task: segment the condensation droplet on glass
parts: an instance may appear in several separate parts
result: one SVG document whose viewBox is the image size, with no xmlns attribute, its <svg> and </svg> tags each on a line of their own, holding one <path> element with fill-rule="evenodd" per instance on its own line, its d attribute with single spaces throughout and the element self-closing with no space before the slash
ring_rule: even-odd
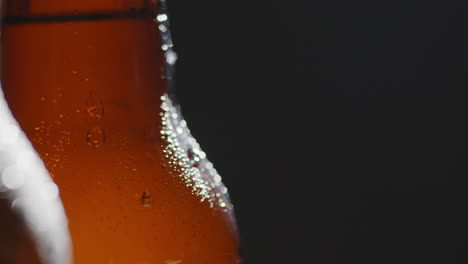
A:
<svg viewBox="0 0 468 264">
<path fill-rule="evenodd" d="M 168 17 L 166 14 L 158 14 L 156 18 L 158 22 L 163 22 L 167 21 Z"/>
<path fill-rule="evenodd" d="M 165 55 L 167 63 L 171 65 L 175 64 L 176 60 L 177 60 L 177 55 L 174 51 L 170 50 L 168 50 Z"/>
<path fill-rule="evenodd" d="M 222 181 L 222 179 L 220 175 L 216 175 L 215 177 L 214 175 L 214 180 L 217 184 L 218 183 Z"/>
<path fill-rule="evenodd" d="M 167 27 L 166 26 L 161 24 L 162 25 L 158 25 L 160 26 L 158 27 L 161 32 L 167 32 Z"/>
<path fill-rule="evenodd" d="M 199 151 L 195 150 L 197 149 L 188 149 L 187 154 L 188 157 L 190 161 L 192 166 L 194 167 L 198 167 L 201 160 L 200 158 Z"/>
<path fill-rule="evenodd" d="M 208 169 L 209 170 L 214 168 L 214 166 L 211 162 L 207 162 L 205 166 L 207 170 Z"/>
<path fill-rule="evenodd" d="M 224 212 L 228 212 L 231 208 L 227 194 L 227 190 L 224 186 L 221 178 L 212 165 L 206 158 L 206 154 L 201 150 L 200 146 L 191 135 L 186 123 L 180 114 L 180 109 L 173 105 L 166 93 L 161 99 L 161 138 L 166 144 L 162 145 L 162 153 L 167 165 L 169 174 L 179 177 L 185 181 L 185 186 L 192 189 L 192 193 L 200 198 L 200 202 L 207 202 L 211 208 L 217 206 Z"/>
<path fill-rule="evenodd" d="M 150 193 L 151 192 L 146 191 L 144 192 L 143 192 L 140 199 L 143 206 L 143 207 L 148 208 L 152 207 L 152 197 Z"/>
<path fill-rule="evenodd" d="M 226 194 L 228 191 L 226 187 L 222 187 L 222 189 L 221 189 L 223 194 Z"/>
<path fill-rule="evenodd" d="M 74 36 L 78 36 L 79 35 L 78 32 L 74 32 L 73 34 Z"/>
<path fill-rule="evenodd" d="M 95 128 L 90 129 L 87 134 L 86 137 L 87 144 L 93 147 L 97 148 L 102 146 L 105 142 L 105 136 L 104 132 L 101 128 L 97 127 L 93 127 Z"/>
<path fill-rule="evenodd" d="M 104 107 L 102 101 L 92 92 L 90 92 L 86 101 L 86 109 L 89 116 L 93 118 L 100 119 L 104 114 Z"/>
</svg>

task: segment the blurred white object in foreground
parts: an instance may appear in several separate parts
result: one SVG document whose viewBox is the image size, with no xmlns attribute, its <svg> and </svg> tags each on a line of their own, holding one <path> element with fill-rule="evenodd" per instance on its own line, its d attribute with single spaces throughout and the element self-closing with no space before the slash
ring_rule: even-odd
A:
<svg viewBox="0 0 468 264">
<path fill-rule="evenodd" d="M 18 215 L 23 219 L 30 236 L 35 243 L 37 252 L 43 264 L 64 264 L 71 263 L 71 245 L 66 216 L 59 195 L 59 191 L 57 186 L 50 177 L 47 170 L 31 144 L 12 115 L 5 100 L 1 87 L 0 88 L 0 201 L 4 205 L 6 200 L 11 206 L 10 207 L 0 206 L 0 224 L 4 224 L 1 219 L 9 215 Z M 2 241 L 9 237 L 0 235 L 0 247 L 4 248 L 8 241 Z M 5 260 L 14 261 L 15 256 L 0 256 L 0 261 Z M 7 230 L 16 228 L 3 225 L 0 230 Z M 6 251 L 0 249 L 0 254 L 13 254 Z"/>
</svg>

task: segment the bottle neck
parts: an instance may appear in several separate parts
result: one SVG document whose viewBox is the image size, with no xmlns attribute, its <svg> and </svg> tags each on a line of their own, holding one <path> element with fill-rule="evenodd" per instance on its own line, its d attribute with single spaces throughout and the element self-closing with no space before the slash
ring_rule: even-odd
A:
<svg viewBox="0 0 468 264">
<path fill-rule="evenodd" d="M 69 17 L 63 15 L 72 9 L 61 0 L 31 1 L 30 6 L 29 16 L 9 16 L 7 10 L 2 27 L 1 52 L 1 79 L 6 98 L 9 103 L 16 118 L 23 121 L 22 125 L 33 129 L 39 127 L 41 121 L 66 122 L 62 119 L 82 119 L 92 122 L 111 122 L 116 125 L 121 124 L 112 119 L 128 120 L 127 126 L 140 120 L 152 120 L 159 111 L 160 97 L 167 89 L 167 82 L 164 78 L 165 74 L 165 61 L 161 48 L 161 38 L 158 26 L 153 20 L 155 14 L 150 13 L 148 9 L 141 9 L 142 14 L 151 14 L 151 16 L 136 16 L 133 10 L 111 12 L 112 8 L 122 8 L 113 1 L 104 1 L 86 0 L 74 1 L 79 10 L 98 10 L 102 7 L 100 13 L 94 12 L 95 16 L 87 16 L 84 11 Z M 43 14 L 46 10 L 34 3 L 42 3 L 51 10 L 58 10 L 56 6 L 60 7 L 60 12 L 50 16 L 34 16 L 30 14 Z M 134 3 L 130 6 L 143 6 L 151 1 L 121 1 L 121 3 Z M 35 109 L 35 114 L 31 115 L 30 109 Z M 107 3 L 107 12 L 103 11 Z"/>
</svg>

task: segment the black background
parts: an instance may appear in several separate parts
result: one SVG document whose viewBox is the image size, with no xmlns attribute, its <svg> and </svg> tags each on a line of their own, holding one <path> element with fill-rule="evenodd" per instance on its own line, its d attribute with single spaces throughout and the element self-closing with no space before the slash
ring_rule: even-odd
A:
<svg viewBox="0 0 468 264">
<path fill-rule="evenodd" d="M 179 56 L 177 67 L 177 95 L 192 132 L 222 175 L 236 208 L 241 238 L 241 252 L 245 264 L 302 263 L 468 263 L 467 251 L 468 229 L 466 186 L 463 181 L 467 175 L 467 128 L 468 26 L 467 4 L 463 1 L 309 1 L 289 0 L 236 1 L 216 0 L 194 1 L 169 0 L 169 9 L 176 50 Z"/>
</svg>

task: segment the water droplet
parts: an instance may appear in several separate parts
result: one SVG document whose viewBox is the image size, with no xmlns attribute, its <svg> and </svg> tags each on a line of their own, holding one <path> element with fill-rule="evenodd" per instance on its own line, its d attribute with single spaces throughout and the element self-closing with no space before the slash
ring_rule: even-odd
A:
<svg viewBox="0 0 468 264">
<path fill-rule="evenodd" d="M 187 155 L 190 161 L 192 166 L 195 167 L 199 167 L 199 164 L 201 160 L 200 155 L 198 150 L 192 148 L 187 151 Z"/>
<path fill-rule="evenodd" d="M 86 101 L 86 108 L 89 116 L 93 118 L 100 119 L 104 114 L 104 107 L 102 101 L 92 92 L 90 92 L 88 97 Z"/>
<path fill-rule="evenodd" d="M 78 36 L 79 35 L 78 32 L 74 32 L 73 34 L 74 36 Z"/>
<path fill-rule="evenodd" d="M 41 101 L 45 101 L 45 97 L 41 97 L 40 99 Z"/>
<path fill-rule="evenodd" d="M 165 25 L 161 24 L 160 26 L 159 24 L 159 30 L 162 32 L 167 32 L 167 27 Z"/>
<path fill-rule="evenodd" d="M 168 51 L 167 51 L 165 55 L 167 63 L 171 65 L 174 65 L 177 60 L 177 55 L 174 51 L 170 50 Z"/>
<path fill-rule="evenodd" d="M 209 170 L 214 168 L 214 166 L 211 162 L 207 162 L 205 165 L 206 169 Z"/>
<path fill-rule="evenodd" d="M 86 140 L 88 144 L 89 145 L 96 148 L 101 147 L 105 142 L 105 136 L 104 131 L 100 128 L 98 127 L 94 127 L 88 131 L 86 138 Z"/>
<path fill-rule="evenodd" d="M 221 188 L 222 194 L 227 194 L 228 191 L 226 187 L 223 187 Z"/>
<path fill-rule="evenodd" d="M 156 18 L 158 22 L 162 22 L 167 21 L 168 17 L 166 14 L 161 14 L 157 15 L 157 18 Z"/>
<path fill-rule="evenodd" d="M 220 183 L 222 180 L 220 175 L 216 175 L 215 177 L 214 175 L 214 179 L 215 183 Z"/>
<path fill-rule="evenodd" d="M 142 206 L 147 208 L 152 207 L 152 199 L 151 195 L 148 191 L 144 191 L 146 192 L 143 192 L 141 198 L 140 198 Z"/>
<path fill-rule="evenodd" d="M 79 72 L 76 70 L 72 70 L 72 74 L 77 74 Z"/>
</svg>

